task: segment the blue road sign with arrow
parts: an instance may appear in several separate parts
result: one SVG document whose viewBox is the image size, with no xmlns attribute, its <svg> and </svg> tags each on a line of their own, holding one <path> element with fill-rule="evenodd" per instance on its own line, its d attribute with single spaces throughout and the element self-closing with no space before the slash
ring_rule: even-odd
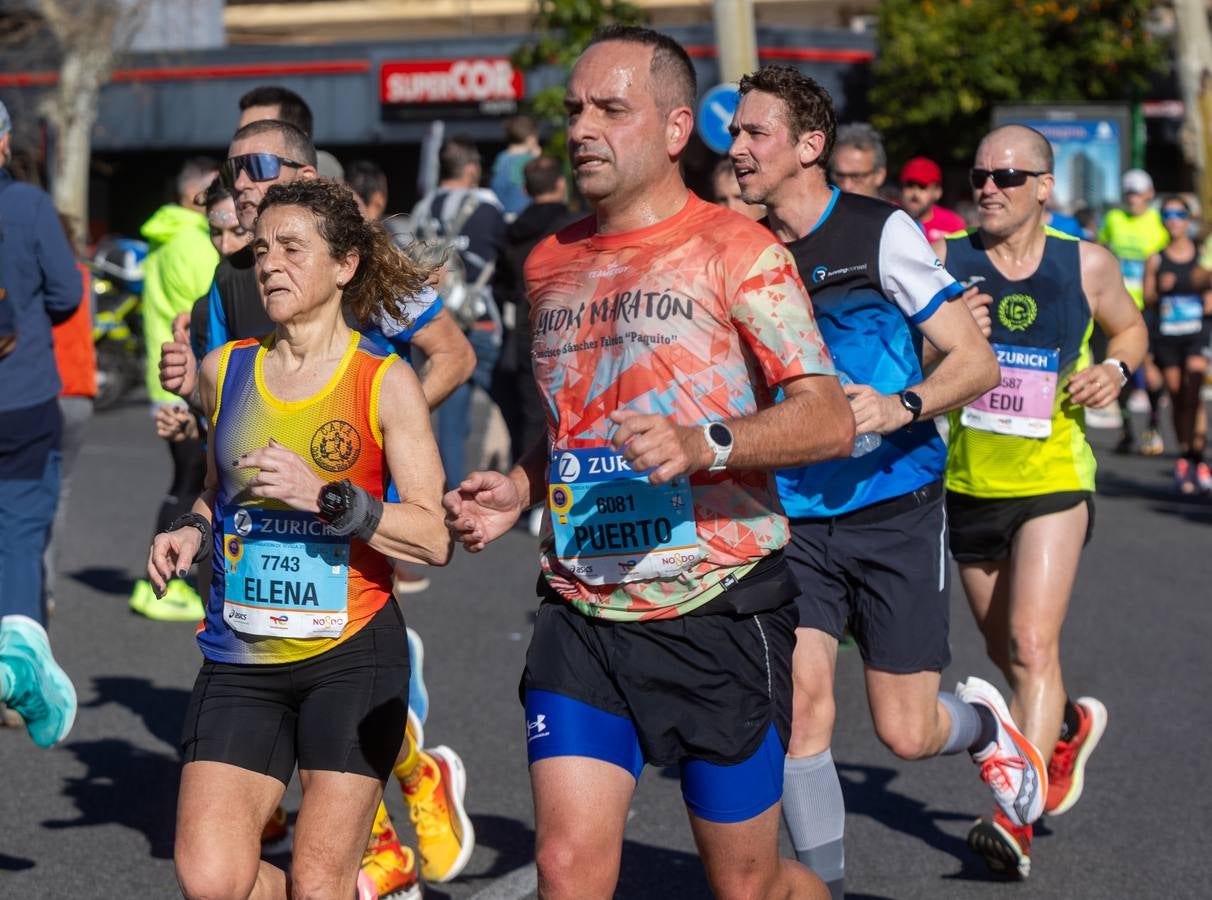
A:
<svg viewBox="0 0 1212 900">
<path fill-rule="evenodd" d="M 700 137 L 711 150 L 720 154 L 727 153 L 732 143 L 729 127 L 739 102 L 738 86 L 734 83 L 724 83 L 711 88 L 704 94 L 699 104 L 697 122 Z"/>
</svg>

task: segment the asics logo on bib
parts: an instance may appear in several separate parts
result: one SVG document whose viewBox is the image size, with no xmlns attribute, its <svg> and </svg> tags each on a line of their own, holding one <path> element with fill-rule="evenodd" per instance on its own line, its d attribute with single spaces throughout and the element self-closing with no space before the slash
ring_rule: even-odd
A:
<svg viewBox="0 0 1212 900">
<path fill-rule="evenodd" d="M 546 714 L 538 714 L 534 720 L 527 722 L 528 741 L 544 736 L 548 733 L 548 729 L 545 723 Z"/>
<path fill-rule="evenodd" d="M 237 621 L 247 621 L 248 615 L 234 608 L 229 608 L 227 612 L 227 617 L 232 620 Z"/>
<path fill-rule="evenodd" d="M 1002 298 L 998 306 L 998 318 L 1002 325 L 1012 331 L 1022 331 L 1027 329 L 1035 320 L 1037 316 L 1037 304 L 1033 298 L 1024 294 L 1009 294 Z"/>
</svg>

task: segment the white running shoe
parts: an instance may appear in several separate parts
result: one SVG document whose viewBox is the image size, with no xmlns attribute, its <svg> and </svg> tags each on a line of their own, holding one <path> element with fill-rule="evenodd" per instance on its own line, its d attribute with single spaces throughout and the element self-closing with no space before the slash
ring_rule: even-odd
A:
<svg viewBox="0 0 1212 900">
<path fill-rule="evenodd" d="M 998 722 L 997 736 L 992 745 L 972 754 L 973 761 L 980 766 L 980 776 L 992 792 L 997 805 L 1013 825 L 1028 826 L 1042 815 L 1047 794 L 1047 770 L 1039 750 L 1019 731 L 1012 719 L 1002 695 L 991 684 L 977 677 L 971 677 L 957 686 L 955 694 L 962 702 L 982 704 L 992 711 Z"/>
</svg>

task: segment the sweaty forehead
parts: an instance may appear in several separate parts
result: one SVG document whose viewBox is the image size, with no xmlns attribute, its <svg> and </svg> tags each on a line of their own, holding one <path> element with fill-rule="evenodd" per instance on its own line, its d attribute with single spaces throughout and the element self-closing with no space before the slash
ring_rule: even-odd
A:
<svg viewBox="0 0 1212 900">
<path fill-rule="evenodd" d="M 975 161 L 977 167 L 986 168 L 1024 168 L 1031 169 L 1037 167 L 1039 163 L 1026 140 L 1010 134 L 1000 134 L 986 139 L 978 148 Z"/>
<path fill-rule="evenodd" d="M 651 48 L 636 44 L 609 41 L 591 46 L 578 60 L 571 75 L 568 86 L 568 93 L 572 96 L 637 98 L 648 93 L 650 89 L 649 69 L 651 61 Z"/>
</svg>

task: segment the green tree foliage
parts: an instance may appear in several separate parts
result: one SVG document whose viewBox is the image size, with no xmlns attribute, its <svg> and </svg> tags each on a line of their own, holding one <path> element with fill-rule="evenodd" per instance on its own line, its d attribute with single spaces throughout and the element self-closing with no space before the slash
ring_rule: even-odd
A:
<svg viewBox="0 0 1212 900">
<path fill-rule="evenodd" d="M 521 46 L 513 54 L 514 64 L 526 71 L 549 65 L 560 66 L 567 74 L 596 29 L 609 24 L 643 25 L 647 20 L 644 12 L 625 0 L 537 0 L 533 29 L 536 39 Z M 563 110 L 564 84 L 543 88 L 532 98 L 530 106 L 534 116 L 558 126 L 551 142 L 553 151 L 562 152 L 564 143 Z"/>
<path fill-rule="evenodd" d="M 1165 59 L 1165 47 L 1145 29 L 1153 0 L 882 0 L 879 12 L 878 47 L 871 98 L 872 123 L 883 132 L 894 160 L 922 152 L 941 160 L 968 161 L 989 124 L 992 106 L 1003 103 L 1084 102 L 1126 100 L 1138 97 Z"/>
</svg>

